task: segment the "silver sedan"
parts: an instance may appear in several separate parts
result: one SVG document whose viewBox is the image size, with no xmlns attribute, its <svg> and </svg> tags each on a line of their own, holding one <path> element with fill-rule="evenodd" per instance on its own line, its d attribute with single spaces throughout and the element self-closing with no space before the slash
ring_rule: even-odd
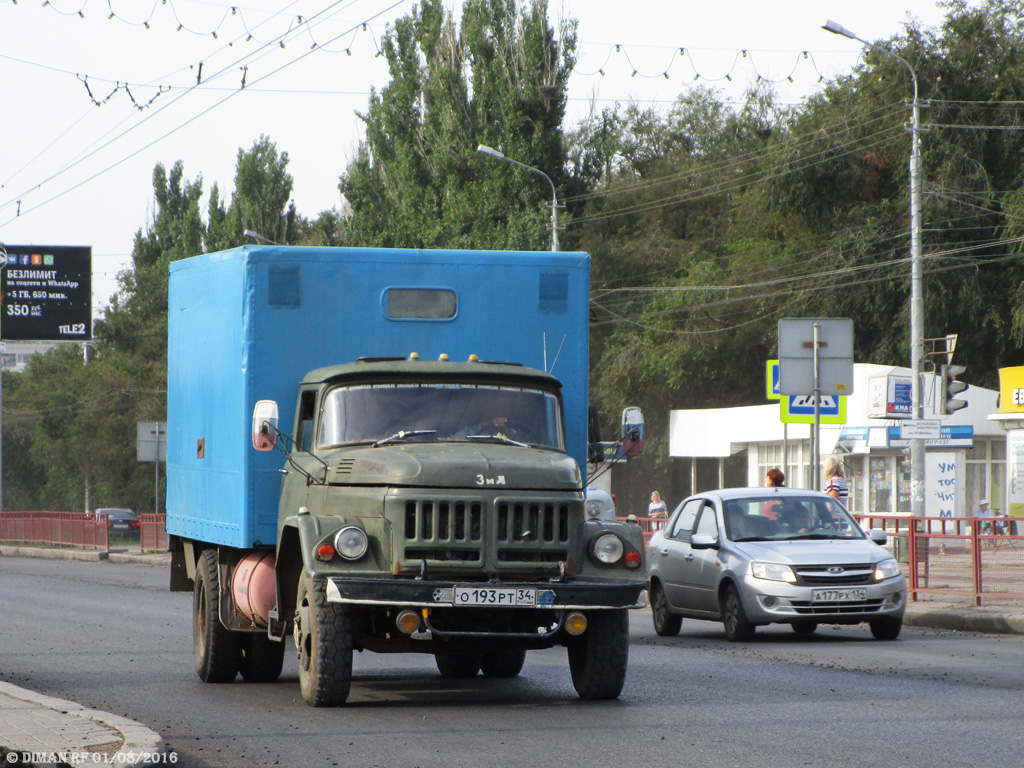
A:
<svg viewBox="0 0 1024 768">
<path fill-rule="evenodd" d="M 743 488 L 707 492 L 688 497 L 674 511 L 663 528 L 650 539 L 647 557 L 654 625 L 658 635 L 675 636 L 684 617 L 723 621 L 728 638 L 735 641 L 751 640 L 758 625 L 788 622 L 797 633 L 813 633 L 820 623 L 847 624 L 868 623 L 875 639 L 893 640 L 901 633 L 906 600 L 906 581 L 899 565 L 882 545 L 887 541 L 884 531 L 873 529 L 866 535 L 838 501 L 824 493 L 797 489 Z"/>
</svg>

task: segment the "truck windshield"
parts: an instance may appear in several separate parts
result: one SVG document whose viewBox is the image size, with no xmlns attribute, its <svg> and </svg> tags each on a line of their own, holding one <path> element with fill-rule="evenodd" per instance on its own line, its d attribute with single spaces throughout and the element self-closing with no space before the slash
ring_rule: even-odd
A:
<svg viewBox="0 0 1024 768">
<path fill-rule="evenodd" d="M 523 443 L 565 451 L 560 399 L 550 392 L 527 388 L 445 383 L 396 384 L 396 383 L 336 387 L 327 393 L 324 399 L 317 444 L 327 447 L 356 442 L 375 442 L 413 432 L 421 433 L 408 436 L 416 440 L 494 441 Z"/>
</svg>

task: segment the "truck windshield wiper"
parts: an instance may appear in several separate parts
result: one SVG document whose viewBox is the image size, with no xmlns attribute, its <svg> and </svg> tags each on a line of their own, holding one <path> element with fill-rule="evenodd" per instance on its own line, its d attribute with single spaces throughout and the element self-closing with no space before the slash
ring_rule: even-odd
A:
<svg viewBox="0 0 1024 768">
<path fill-rule="evenodd" d="M 372 443 L 371 447 L 377 447 L 396 440 L 400 440 L 412 437 L 431 434 L 436 434 L 438 430 L 422 430 L 400 431 L 382 439 Z"/>
<path fill-rule="evenodd" d="M 465 439 L 474 440 L 497 440 L 505 443 L 522 447 L 530 447 L 529 444 L 517 441 L 510 438 L 502 433 L 491 435 L 467 435 Z"/>
</svg>

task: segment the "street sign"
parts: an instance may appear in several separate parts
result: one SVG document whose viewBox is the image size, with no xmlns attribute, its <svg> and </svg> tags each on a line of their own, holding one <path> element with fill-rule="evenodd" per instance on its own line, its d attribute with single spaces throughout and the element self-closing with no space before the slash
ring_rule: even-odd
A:
<svg viewBox="0 0 1024 768">
<path fill-rule="evenodd" d="M 938 420 L 906 420 L 901 423 L 900 428 L 900 438 L 905 440 L 914 439 L 936 440 L 940 438 L 940 432 L 941 422 Z"/>
<path fill-rule="evenodd" d="M 778 335 L 780 370 L 780 393 L 784 395 L 797 395 L 815 392 L 814 358 L 817 351 L 818 367 L 818 391 L 824 395 L 849 395 L 853 393 L 853 321 L 849 318 L 785 318 L 778 321 Z M 815 347 L 815 326 L 817 326 L 817 347 Z"/>
<path fill-rule="evenodd" d="M 778 400 L 781 398 L 780 387 L 780 373 L 779 360 L 768 360 L 766 363 L 766 398 L 770 400 Z"/>
<path fill-rule="evenodd" d="M 137 423 L 137 461 L 142 462 L 166 462 L 166 447 L 167 427 L 165 421 L 142 421 Z"/>
<path fill-rule="evenodd" d="M 814 395 L 790 395 L 780 398 L 780 419 L 782 423 L 814 423 Z M 822 395 L 818 421 L 822 424 L 845 424 L 847 417 L 845 396 Z"/>
</svg>

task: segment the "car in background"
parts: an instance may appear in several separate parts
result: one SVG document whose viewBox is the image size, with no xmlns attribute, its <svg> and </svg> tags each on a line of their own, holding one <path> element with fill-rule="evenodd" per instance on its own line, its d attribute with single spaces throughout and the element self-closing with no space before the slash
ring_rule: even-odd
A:
<svg viewBox="0 0 1024 768">
<path fill-rule="evenodd" d="M 138 515 L 132 509 L 118 508 L 98 508 L 94 513 L 99 524 L 106 520 L 109 536 L 121 536 L 127 538 L 139 538 L 141 525 Z"/>
<path fill-rule="evenodd" d="M 782 488 L 740 488 L 705 492 L 686 498 L 672 513 L 663 529 L 653 534 L 646 553 L 654 627 L 661 636 L 678 635 L 684 617 L 723 621 L 727 637 L 734 641 L 752 640 L 757 626 L 788 622 L 797 633 L 810 634 L 821 624 L 855 624 L 867 622 L 875 639 L 894 640 L 901 632 L 907 592 L 906 580 L 898 563 L 884 547 L 886 532 L 874 528 L 866 535 L 843 506 L 826 494 L 814 491 Z"/>
</svg>

